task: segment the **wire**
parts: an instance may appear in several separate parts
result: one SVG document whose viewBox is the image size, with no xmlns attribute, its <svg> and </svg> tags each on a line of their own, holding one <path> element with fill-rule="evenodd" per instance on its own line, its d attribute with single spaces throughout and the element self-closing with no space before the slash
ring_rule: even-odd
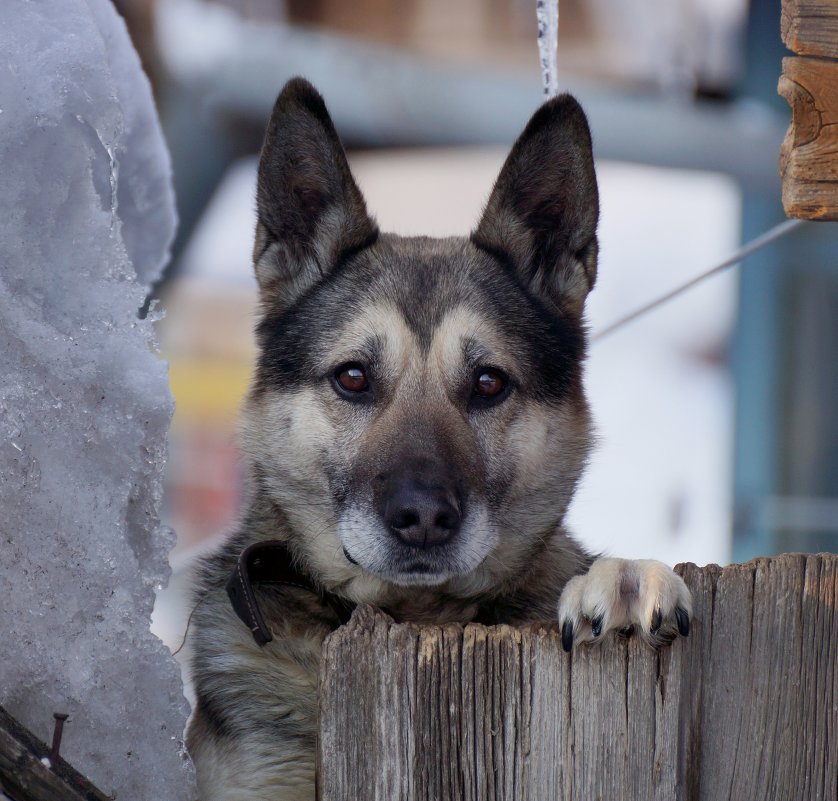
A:
<svg viewBox="0 0 838 801">
<path fill-rule="evenodd" d="M 192 609 L 189 615 L 181 643 L 176 650 L 172 651 L 172 655 L 175 656 L 182 650 L 186 643 L 193 616 L 202 603 L 209 597 L 205 594 L 195 605 Z"/>
<path fill-rule="evenodd" d="M 708 278 L 730 267 L 740 263 L 753 254 L 780 238 L 786 235 L 807 221 L 796 219 L 792 219 L 783 221 L 741 247 L 729 257 L 717 265 L 696 276 L 678 287 L 647 303 L 595 333 L 591 338 L 592 342 L 597 342 L 610 335 L 621 328 L 669 301 Z"/>
</svg>

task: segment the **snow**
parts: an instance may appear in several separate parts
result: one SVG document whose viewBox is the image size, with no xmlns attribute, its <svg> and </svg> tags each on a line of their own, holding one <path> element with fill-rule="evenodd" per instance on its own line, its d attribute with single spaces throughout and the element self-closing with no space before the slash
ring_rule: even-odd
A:
<svg viewBox="0 0 838 801">
<path fill-rule="evenodd" d="M 50 741 L 54 711 L 68 712 L 61 754 L 105 792 L 119 799 L 193 799 L 191 770 L 180 742 L 188 712 L 176 662 L 148 628 L 155 590 L 168 580 L 167 554 L 175 538 L 159 522 L 166 434 L 173 408 L 165 365 L 156 354 L 152 321 L 137 319 L 147 288 L 165 263 L 175 224 L 169 164 L 148 86 L 123 24 L 108 0 L 6 3 L 0 9 L 0 161 L 4 170 L 0 197 L 0 443 L 0 596 L 3 600 L 0 622 L 0 703 L 41 739 Z"/>
</svg>

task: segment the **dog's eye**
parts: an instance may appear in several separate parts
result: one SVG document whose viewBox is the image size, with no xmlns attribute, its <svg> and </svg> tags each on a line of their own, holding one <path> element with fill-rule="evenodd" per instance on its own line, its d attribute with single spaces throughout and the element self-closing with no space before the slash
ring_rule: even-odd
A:
<svg viewBox="0 0 838 801">
<path fill-rule="evenodd" d="M 479 368 L 475 374 L 472 390 L 472 402 L 485 403 L 499 402 L 506 396 L 509 383 L 508 377 L 496 369 L 484 368 Z"/>
<path fill-rule="evenodd" d="M 479 373 L 475 381 L 474 388 L 474 392 L 481 397 L 494 397 L 500 394 L 505 387 L 505 382 L 503 378 L 495 372 L 489 371 L 484 371 Z"/>
<path fill-rule="evenodd" d="M 337 368 L 334 374 L 334 380 L 336 385 L 343 393 L 354 394 L 363 393 L 369 389 L 369 382 L 363 366 L 357 363 L 348 363 Z"/>
</svg>

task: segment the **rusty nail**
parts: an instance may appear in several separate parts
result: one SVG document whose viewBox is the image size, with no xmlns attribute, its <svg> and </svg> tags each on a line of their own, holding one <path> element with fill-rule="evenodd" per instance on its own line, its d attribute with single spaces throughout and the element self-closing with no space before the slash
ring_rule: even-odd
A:
<svg viewBox="0 0 838 801">
<path fill-rule="evenodd" d="M 68 719 L 69 715 L 65 713 L 59 713 L 57 712 L 53 714 L 55 722 L 52 745 L 50 756 L 50 761 L 54 767 L 58 761 L 64 723 Z"/>
</svg>

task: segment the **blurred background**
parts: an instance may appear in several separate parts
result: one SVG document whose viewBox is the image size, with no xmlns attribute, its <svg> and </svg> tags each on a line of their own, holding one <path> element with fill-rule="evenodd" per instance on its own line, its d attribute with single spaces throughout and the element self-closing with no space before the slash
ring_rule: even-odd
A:
<svg viewBox="0 0 838 801">
<path fill-rule="evenodd" d="M 152 82 L 170 149 L 181 223 L 171 266 L 155 292 L 167 312 L 159 330 L 177 404 L 170 446 L 168 521 L 176 530 L 174 599 L 195 555 L 219 541 L 234 523 L 241 486 L 234 425 L 253 359 L 255 288 L 251 266 L 256 158 L 271 104 L 286 79 L 301 73 L 323 93 L 368 203 L 383 230 L 436 235 L 466 234 L 474 224 L 510 145 L 542 99 L 533 0 L 125 0 L 118 3 Z M 587 379 L 600 441 L 569 516 L 572 529 L 589 548 L 617 555 L 719 564 L 787 551 L 838 550 L 838 232 L 832 223 L 808 224 L 746 262 L 592 346 Z M 783 218 L 776 161 L 790 112 L 776 91 L 782 55 L 779 2 L 736 0 L 561 0 L 558 58 L 560 87 L 576 94 L 590 117 L 601 189 L 600 277 L 587 307 L 592 332 L 712 265 Z"/>
</svg>

